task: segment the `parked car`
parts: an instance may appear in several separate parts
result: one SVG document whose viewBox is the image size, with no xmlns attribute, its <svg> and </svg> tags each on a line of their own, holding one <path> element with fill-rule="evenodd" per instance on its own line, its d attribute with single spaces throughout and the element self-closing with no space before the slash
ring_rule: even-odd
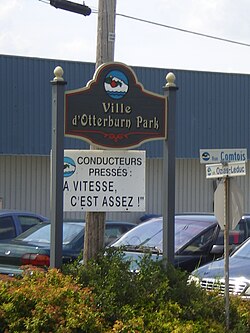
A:
<svg viewBox="0 0 250 333">
<path fill-rule="evenodd" d="M 29 229 L 15 238 L 6 242 L 0 242 L 0 274 L 7 274 L 12 275 L 19 274 L 23 271 L 19 267 L 23 265 L 46 266 L 50 266 L 50 236 L 51 226 L 50 222 L 43 222 Z M 83 249 L 84 243 L 84 238 L 85 222 L 73 221 L 65 221 L 63 224 L 63 247 L 62 252 L 63 258 L 63 263 L 69 262 L 73 260 L 77 259 Z M 128 222 L 117 222 L 107 221 L 105 229 L 107 233 L 114 236 L 115 235 L 119 236 L 121 231 L 135 227 L 136 224 Z"/>
<path fill-rule="evenodd" d="M 210 252 L 218 236 L 220 230 L 217 222 L 212 216 L 206 215 L 176 215 L 175 220 L 174 250 L 175 252 L 174 265 L 183 269 L 191 271 L 198 266 L 212 260 L 214 256 Z M 131 267 L 135 270 L 138 268 L 137 262 L 141 260 L 142 256 L 146 253 L 150 252 L 153 260 L 162 259 L 163 245 L 163 221 L 161 217 L 156 217 L 144 222 L 125 234 L 118 240 L 111 245 L 120 248 L 124 251 L 124 258 L 131 261 Z"/>
<path fill-rule="evenodd" d="M 11 239 L 17 236 L 31 227 L 39 223 L 44 221 L 48 221 L 48 218 L 36 213 L 18 210 L 7 210 L 3 209 L 5 210 L 0 210 L 0 240 Z"/>
<path fill-rule="evenodd" d="M 125 221 L 106 221 L 105 223 L 104 240 L 105 246 L 109 245 L 111 243 L 122 235 L 136 226 L 137 226 L 137 223 Z M 63 221 L 68 222 L 82 222 L 86 223 L 86 221 L 85 220 L 75 219 L 66 219 Z"/>
<path fill-rule="evenodd" d="M 223 254 L 224 247 L 220 243 L 221 230 L 215 216 L 211 214 L 177 214 L 175 217 L 175 232 L 174 239 L 175 245 L 174 249 L 175 253 L 174 264 L 175 266 L 186 270 L 190 272 L 196 268 L 215 259 Z M 136 262 L 140 261 L 145 252 L 151 252 L 153 260 L 161 259 L 163 249 L 162 245 L 163 239 L 162 229 L 163 229 L 162 217 L 156 217 L 146 221 L 132 230 L 125 234 L 117 241 L 112 244 L 112 246 L 123 248 L 125 258 L 132 261 L 132 267 L 136 270 L 138 266 Z M 240 237 L 230 237 L 231 245 L 238 245 L 241 239 Z M 242 223 L 246 228 L 246 224 L 243 219 L 237 228 L 240 229 Z M 234 230 L 235 235 L 241 231 Z"/>
<path fill-rule="evenodd" d="M 234 230 L 230 230 L 229 233 L 229 239 L 230 251 L 232 250 L 239 245 L 246 239 L 250 236 L 250 215 L 244 215 L 241 219 L 237 225 Z M 215 242 L 211 251 L 214 255 L 217 258 L 223 255 L 224 251 L 224 231 L 220 230 L 218 237 Z M 140 220 L 142 221 L 142 222 L 150 219 L 154 217 L 160 217 L 160 215 L 154 214 L 146 214 L 148 215 L 143 215 Z M 216 219 L 213 214 L 211 214 L 205 213 L 204 216 L 212 216 L 215 221 Z M 191 215 L 202 215 L 199 213 L 192 213 Z M 186 215 L 190 215 L 191 214 L 184 214 Z"/>
<path fill-rule="evenodd" d="M 234 250 L 234 248 L 238 246 L 243 242 L 249 237 L 250 237 L 250 215 L 246 215 L 241 218 L 241 219 L 237 225 L 234 230 L 230 230 L 229 233 L 229 240 L 230 250 Z M 224 234 L 223 230 L 221 230 L 215 244 L 213 248 L 213 252 L 219 254 L 217 255 L 222 255 L 224 251 Z"/>
<path fill-rule="evenodd" d="M 250 237 L 245 242 L 241 244 L 238 248 L 233 251 L 229 257 L 229 293 L 240 296 L 245 298 L 250 299 Z M 224 258 L 216 260 L 201 267 L 197 269 L 192 272 L 189 278 L 189 282 L 193 281 L 198 284 L 203 288 L 209 291 L 212 290 L 217 290 L 223 294 L 225 289 L 224 266 L 225 268 Z"/>
</svg>

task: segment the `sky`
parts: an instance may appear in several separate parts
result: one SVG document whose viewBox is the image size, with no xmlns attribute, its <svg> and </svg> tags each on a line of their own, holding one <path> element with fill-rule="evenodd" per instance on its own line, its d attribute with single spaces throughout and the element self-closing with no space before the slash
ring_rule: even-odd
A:
<svg viewBox="0 0 250 333">
<path fill-rule="evenodd" d="M 140 66 L 144 67 L 206 71 L 250 74 L 250 0 L 244 0 L 138 0 L 117 0 L 116 4 L 115 39 L 115 52 L 114 61 L 118 61 L 130 66 Z M 0 0 L 0 54 L 89 62 L 95 63 L 96 59 L 98 0 L 85 0 L 85 4 L 91 8 L 92 12 L 90 16 L 84 16 L 55 8 L 49 4 L 49 0 Z M 232 43 L 217 39 L 204 37 L 199 35 L 181 31 L 182 30 L 189 31 L 222 39 L 230 40 L 237 43 Z M 121 15 L 125 15 L 159 24 L 151 24 L 141 21 L 128 18 Z M 74 0 L 74 2 L 82 4 L 84 1 Z"/>
</svg>

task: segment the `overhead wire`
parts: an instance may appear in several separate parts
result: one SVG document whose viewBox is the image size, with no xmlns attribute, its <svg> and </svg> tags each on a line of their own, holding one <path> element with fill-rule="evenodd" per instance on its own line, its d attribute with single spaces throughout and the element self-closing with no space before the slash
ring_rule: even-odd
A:
<svg viewBox="0 0 250 333">
<path fill-rule="evenodd" d="M 142 22 L 158 26 L 183 32 L 200 36 L 225 42 L 232 43 L 244 46 L 250 47 L 250 44 L 236 41 L 235 40 L 227 39 L 206 34 L 193 31 L 185 29 L 172 26 L 156 22 L 148 20 L 135 17 L 123 14 L 117 13 L 116 14 L 117 16 L 121 16 L 126 18 Z"/>
<path fill-rule="evenodd" d="M 116 16 L 120 16 L 129 19 L 157 26 L 182 32 L 185 33 L 192 34 L 198 36 L 216 40 L 220 41 L 239 45 L 243 46 L 250 47 L 250 44 L 230 39 L 228 39 L 221 37 L 211 35 L 194 31 L 186 29 L 168 25 L 161 23 L 136 17 L 120 13 L 116 13 Z M 42 2 L 50 5 L 50 0 L 37 0 Z M 92 12 L 97 15 L 98 11 L 96 8 L 91 8 Z"/>
</svg>

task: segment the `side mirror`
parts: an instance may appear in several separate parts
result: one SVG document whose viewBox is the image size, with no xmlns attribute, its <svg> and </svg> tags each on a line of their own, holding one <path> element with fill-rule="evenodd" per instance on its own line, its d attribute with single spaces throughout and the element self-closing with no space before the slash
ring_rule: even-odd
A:
<svg viewBox="0 0 250 333">
<path fill-rule="evenodd" d="M 212 254 L 218 256 L 223 256 L 224 254 L 224 245 L 213 245 L 212 250 L 211 248 L 210 254 Z M 232 253 L 237 247 L 237 245 L 233 244 L 231 244 L 229 249 L 229 253 Z"/>
<path fill-rule="evenodd" d="M 224 252 L 224 246 L 222 245 L 213 245 L 212 250 L 211 248 L 210 254 L 212 254 L 218 256 L 222 256 Z"/>
</svg>

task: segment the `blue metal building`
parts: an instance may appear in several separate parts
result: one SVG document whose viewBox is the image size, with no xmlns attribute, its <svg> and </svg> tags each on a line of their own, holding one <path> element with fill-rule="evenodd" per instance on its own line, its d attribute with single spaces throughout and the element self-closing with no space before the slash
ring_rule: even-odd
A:
<svg viewBox="0 0 250 333">
<path fill-rule="evenodd" d="M 0 73 L 1 77 L 0 100 L 0 207 L 19 208 L 39 211 L 44 214 L 49 214 L 49 158 L 51 146 L 51 86 L 50 82 L 54 76 L 53 72 L 56 66 L 61 66 L 64 71 L 64 80 L 67 81 L 66 90 L 76 89 L 85 86 L 88 81 L 92 79 L 95 71 L 95 64 L 91 63 L 0 55 Z M 146 89 L 163 95 L 163 87 L 166 83 L 166 74 L 171 71 L 175 74 L 178 88 L 177 97 L 176 122 L 176 211 L 211 211 L 213 206 L 213 185 L 211 181 L 206 180 L 204 166 L 199 165 L 199 149 L 234 148 L 246 148 L 249 152 L 250 138 L 249 124 L 250 96 L 250 75 L 236 74 L 169 69 L 138 67 L 132 67 L 138 79 Z M 148 162 L 147 183 L 148 207 L 147 212 L 160 212 L 162 204 L 161 199 L 162 141 L 152 141 L 142 145 L 139 149 L 146 150 Z M 65 149 L 88 149 L 89 145 L 82 140 L 69 138 L 65 138 Z M 248 192 L 249 184 L 248 175 L 239 181 L 245 195 L 245 210 L 250 211 L 250 203 Z M 115 218 L 122 218 L 121 216 L 111 215 Z"/>
</svg>

